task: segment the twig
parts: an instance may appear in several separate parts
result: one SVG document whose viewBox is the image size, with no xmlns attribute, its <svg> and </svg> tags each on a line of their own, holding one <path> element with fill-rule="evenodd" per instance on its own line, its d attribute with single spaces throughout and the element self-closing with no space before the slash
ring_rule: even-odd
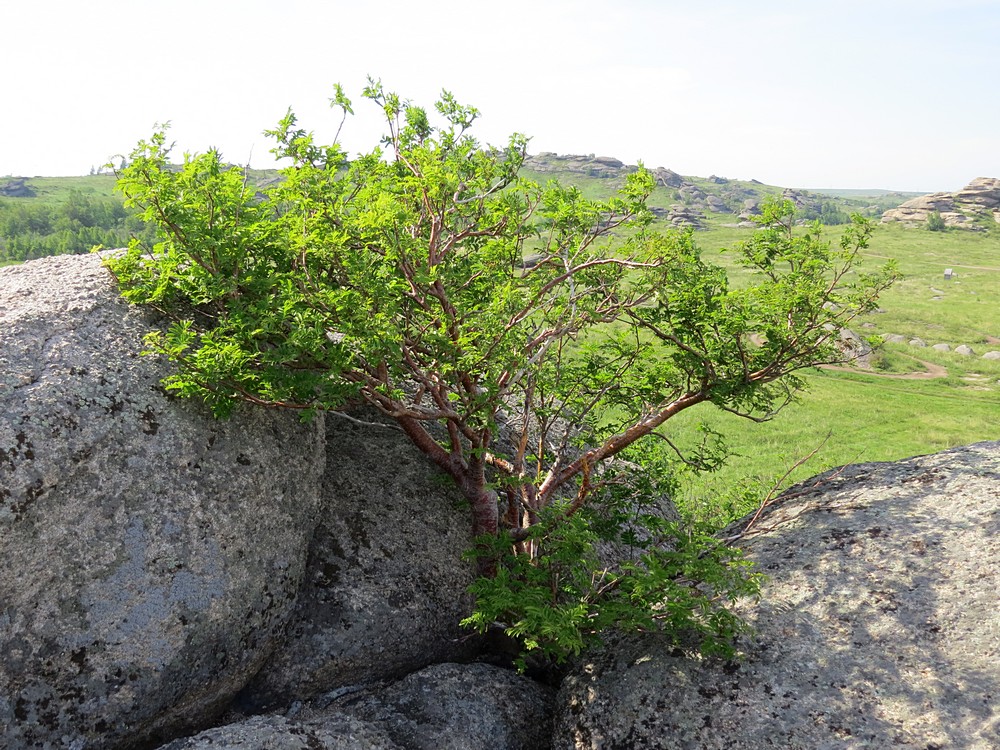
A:
<svg viewBox="0 0 1000 750">
<path fill-rule="evenodd" d="M 772 486 L 761 502 L 757 510 L 749 522 L 739 534 L 724 540 L 729 543 L 745 536 L 756 523 L 765 509 L 777 499 L 776 494 L 781 486 L 791 473 L 810 460 L 819 452 L 833 434 L 828 432 L 821 442 L 807 454 L 799 459 L 790 467 L 784 473 Z M 803 492 L 792 495 L 784 495 L 785 499 L 803 494 Z"/>
<path fill-rule="evenodd" d="M 363 420 L 351 416 L 343 412 L 331 410 L 326 412 L 327 413 L 344 419 L 358 425 L 384 428 L 403 432 L 402 428 L 398 425 L 394 424 L 388 424 Z"/>
</svg>

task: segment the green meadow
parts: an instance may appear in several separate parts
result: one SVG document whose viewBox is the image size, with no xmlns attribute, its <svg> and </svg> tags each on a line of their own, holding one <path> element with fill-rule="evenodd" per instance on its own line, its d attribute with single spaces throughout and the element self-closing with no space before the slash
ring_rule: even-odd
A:
<svg viewBox="0 0 1000 750">
<path fill-rule="evenodd" d="M 703 423 L 724 435 L 732 457 L 723 467 L 713 473 L 684 476 L 678 501 L 691 514 L 720 524 L 751 510 L 761 494 L 776 484 L 785 486 L 846 463 L 896 460 L 984 440 L 1000 440 L 1000 361 L 983 359 L 983 353 L 1000 350 L 1000 232 L 930 231 L 893 225 L 878 226 L 866 255 L 866 265 L 880 264 L 893 257 L 905 277 L 883 297 L 878 312 L 857 320 L 853 329 L 862 336 L 877 337 L 893 334 L 924 340 L 924 348 L 904 344 L 885 344 L 873 357 L 871 371 L 811 370 L 804 379 L 808 388 L 770 422 L 759 424 L 708 407 L 683 413 L 669 423 L 667 431 L 681 444 L 694 445 L 702 434 L 698 427 Z M 717 251 L 745 238 L 749 230 L 718 225 L 696 236 L 705 256 L 729 267 L 737 284 L 741 271 L 731 265 L 728 253 Z M 960 344 L 971 346 L 975 354 L 967 357 L 953 351 Z M 815 450 L 815 456 L 784 478 L 785 472 Z M 832 242 L 837 240 L 839 227 L 825 228 Z M 948 344 L 952 352 L 932 349 L 933 344 Z M 947 267 L 954 271 L 950 280 L 943 278 Z"/>
</svg>

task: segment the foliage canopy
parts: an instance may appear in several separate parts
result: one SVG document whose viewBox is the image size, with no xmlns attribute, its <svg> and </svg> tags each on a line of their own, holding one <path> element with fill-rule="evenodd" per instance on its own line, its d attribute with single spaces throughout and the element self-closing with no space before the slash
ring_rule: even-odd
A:
<svg viewBox="0 0 1000 750">
<path fill-rule="evenodd" d="M 119 177 L 127 202 L 160 228 L 163 239 L 152 247 L 135 240 L 124 255 L 107 261 L 128 300 L 162 309 L 174 323 L 149 339 L 150 347 L 178 364 L 165 385 L 181 395 L 201 397 L 222 417 L 239 401 L 305 410 L 342 410 L 364 402 L 395 423 L 456 485 L 470 504 L 482 578 L 475 588 L 479 605 L 467 623 L 483 630 L 498 622 L 527 646 L 557 657 L 577 651 L 606 627 L 694 629 L 708 647 L 719 646 L 741 626 L 724 602 L 757 590 L 758 580 L 732 551 L 705 535 L 670 522 L 652 506 L 670 482 L 641 468 L 649 439 L 673 446 L 661 428 L 672 416 L 701 402 L 763 420 L 773 414 L 800 385 L 797 370 L 842 359 L 836 329 L 869 309 L 894 277 L 891 267 L 869 275 L 856 269 L 872 228 L 859 218 L 835 248 L 822 239 L 818 225 L 797 234 L 788 202 L 767 204 L 755 236 L 735 251 L 753 281 L 734 289 L 722 269 L 703 260 L 690 233 L 654 232 L 645 202 L 655 183 L 642 167 L 607 201 L 589 201 L 571 186 L 534 184 L 518 177 L 529 141 L 516 133 L 503 148 L 483 147 L 469 131 L 479 114 L 444 91 L 433 115 L 370 81 L 363 95 L 383 110 L 387 131 L 379 147 L 350 161 L 340 143 L 320 144 L 289 112 L 272 132 L 277 156 L 288 161 L 282 180 L 259 193 L 215 151 L 185 157 L 180 168 L 171 168 L 165 130 L 137 146 Z M 331 103 L 347 117 L 353 106 L 338 85 Z M 708 452 L 684 459 L 710 466 Z"/>
</svg>

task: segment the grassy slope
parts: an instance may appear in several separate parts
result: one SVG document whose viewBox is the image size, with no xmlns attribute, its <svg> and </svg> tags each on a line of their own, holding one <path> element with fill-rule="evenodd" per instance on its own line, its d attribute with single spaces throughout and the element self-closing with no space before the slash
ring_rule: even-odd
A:
<svg viewBox="0 0 1000 750">
<path fill-rule="evenodd" d="M 23 201 L 34 201 L 48 203 L 56 203 L 64 201 L 74 191 L 93 197 L 121 197 L 115 192 L 116 179 L 114 175 L 103 174 L 80 177 L 35 177 L 27 179 L 27 185 L 35 192 L 34 196 L 27 198 L 4 198 L 3 200 L 14 202 Z M 0 184 L 6 183 L 6 179 L 0 178 Z"/>
<path fill-rule="evenodd" d="M 867 334 L 899 333 L 924 339 L 928 343 L 971 344 L 978 355 L 973 357 L 899 345 L 884 348 L 887 369 L 899 372 L 923 370 L 913 357 L 946 367 L 947 378 L 924 380 L 891 379 L 872 374 L 814 371 L 807 376 L 808 392 L 770 423 L 759 425 L 710 408 L 690 411 L 671 422 L 670 430 L 681 443 L 693 443 L 698 437 L 697 425 L 703 421 L 727 436 L 730 448 L 738 455 L 717 473 L 689 478 L 682 492 L 683 501 L 696 510 L 718 506 L 733 489 L 752 485 L 756 477 L 776 478 L 801 457 L 827 440 L 817 455 L 788 479 L 803 480 L 826 468 L 852 462 L 894 460 L 982 440 L 1000 439 L 1000 362 L 980 359 L 985 350 L 1000 350 L 1000 341 L 987 343 L 990 337 L 1000 338 L 1000 231 L 987 234 L 955 231 L 941 234 L 895 226 L 878 227 L 868 254 L 870 263 L 896 258 L 906 278 L 882 299 L 882 311 L 859 321 L 857 331 Z M 725 266 L 726 254 L 716 255 L 711 251 L 746 236 L 746 230 L 723 228 L 697 235 L 701 247 Z M 951 267 L 957 274 L 949 283 L 942 280 L 944 268 Z M 729 515 L 737 515 L 748 509 L 744 505 L 730 508 Z"/>
<path fill-rule="evenodd" d="M 914 357 L 944 366 L 950 374 L 945 378 L 929 380 L 892 379 L 872 374 L 814 371 L 806 375 L 808 391 L 770 423 L 756 424 L 706 406 L 685 413 L 669 423 L 667 431 L 682 444 L 695 444 L 701 436 L 698 425 L 704 422 L 725 435 L 729 446 L 737 455 L 714 474 L 687 477 L 681 491 L 681 502 L 718 520 L 738 516 L 750 509 L 745 503 L 732 504 L 728 497 L 756 484 L 758 477 L 774 482 L 801 457 L 823 444 L 815 457 L 788 477 L 784 484 L 804 480 L 822 470 L 852 462 L 895 460 L 982 440 L 1000 439 L 1000 362 L 982 360 L 979 355 L 1000 345 L 986 342 L 1000 336 L 1000 230 L 987 234 L 955 231 L 936 233 L 887 225 L 878 227 L 866 256 L 871 266 L 896 258 L 905 279 L 882 299 L 881 312 L 858 321 L 857 332 L 866 335 L 897 333 L 926 340 L 928 348 L 920 349 L 903 345 L 884 347 L 884 370 L 900 373 L 924 370 Z M 742 272 L 723 250 L 748 237 L 751 230 L 734 226 L 735 216 L 707 214 L 708 230 L 695 235 L 707 259 L 727 267 L 737 283 Z M 618 181 L 569 175 L 528 174 L 539 182 L 557 175 L 561 181 L 576 184 L 590 198 L 607 198 Z M 814 191 L 844 199 L 845 208 L 865 203 L 865 198 L 904 201 L 913 195 L 870 190 L 844 191 Z M 971 344 L 978 355 L 970 358 L 929 349 L 934 343 Z M 649 204 L 665 208 L 677 202 L 672 189 L 658 188 Z M 780 194 L 782 189 L 753 183 L 730 183 L 766 194 Z M 719 190 L 709 180 L 685 178 L 708 193 Z M 956 274 L 949 283 L 943 280 L 944 268 L 953 268 Z M 836 243 L 840 229 L 829 227 L 829 238 Z"/>
</svg>

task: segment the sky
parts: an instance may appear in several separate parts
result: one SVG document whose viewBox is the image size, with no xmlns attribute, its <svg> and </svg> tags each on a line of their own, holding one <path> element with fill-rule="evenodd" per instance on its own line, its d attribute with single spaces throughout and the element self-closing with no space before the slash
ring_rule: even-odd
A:
<svg viewBox="0 0 1000 750">
<path fill-rule="evenodd" d="M 292 107 L 301 125 L 328 140 L 334 138 L 340 118 L 327 104 L 338 81 L 356 105 L 339 138 L 352 153 L 370 151 L 383 133 L 375 106 L 360 97 L 369 75 L 413 103 L 430 109 L 443 88 L 482 112 L 475 131 L 483 143 L 502 144 L 513 131 L 531 136 L 529 151 L 603 155 L 701 177 L 714 175 L 797 188 L 877 188 L 924 192 L 957 190 L 977 176 L 1000 176 L 1000 0 L 717 0 L 713 2 L 662 0 L 379 0 L 280 0 L 73 0 L 0 3 L 0 176 L 81 175 L 129 151 L 166 121 L 178 154 L 218 148 L 227 160 L 260 168 L 275 166 L 264 134 Z"/>
</svg>

